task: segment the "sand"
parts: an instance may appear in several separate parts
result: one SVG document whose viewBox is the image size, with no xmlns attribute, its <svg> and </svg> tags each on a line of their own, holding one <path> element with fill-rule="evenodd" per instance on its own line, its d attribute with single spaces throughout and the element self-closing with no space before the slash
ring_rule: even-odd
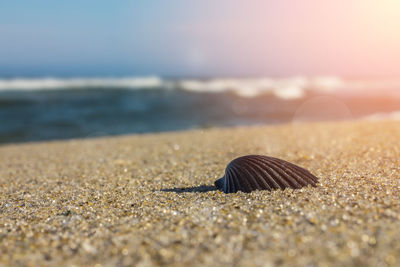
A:
<svg viewBox="0 0 400 267">
<path fill-rule="evenodd" d="M 400 122 L 341 122 L 189 131 L 185 132 L 11 145 L 0 145 L 0 266 L 49 265 L 66 266 L 120 266 L 136 264 L 140 266 L 164 265 L 219 266 L 229 264 L 237 266 L 300 265 L 338 266 L 343 265 L 400 265 Z M 298 190 L 257 191 L 250 193 L 223 194 L 212 187 L 214 180 L 222 176 L 227 163 L 234 158 L 246 154 L 264 154 L 288 160 L 307 169 L 320 178 L 318 188 L 309 187 Z"/>
</svg>

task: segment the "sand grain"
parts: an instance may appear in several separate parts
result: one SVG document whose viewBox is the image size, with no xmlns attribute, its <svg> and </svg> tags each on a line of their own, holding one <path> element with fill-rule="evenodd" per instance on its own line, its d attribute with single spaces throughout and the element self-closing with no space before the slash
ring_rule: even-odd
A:
<svg viewBox="0 0 400 267">
<path fill-rule="evenodd" d="M 298 265 L 310 264 L 329 265 L 400 265 L 400 122 L 347 122 L 204 130 L 174 133 L 0 146 L 0 266 L 41 265 L 111 266 L 116 265 L 221 265 L 234 263 L 238 266 Z M 310 187 L 299 190 L 257 191 L 252 193 L 225 194 L 212 190 L 213 181 L 222 176 L 227 163 L 234 158 L 246 154 L 264 154 L 288 160 L 307 169 L 321 179 L 317 188 Z"/>
</svg>

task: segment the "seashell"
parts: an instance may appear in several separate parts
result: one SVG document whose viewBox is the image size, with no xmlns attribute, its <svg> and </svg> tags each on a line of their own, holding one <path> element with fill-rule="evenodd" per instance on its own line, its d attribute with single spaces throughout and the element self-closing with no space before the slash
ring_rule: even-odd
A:
<svg viewBox="0 0 400 267">
<path fill-rule="evenodd" d="M 225 172 L 225 176 L 215 181 L 215 185 L 217 188 L 225 193 L 234 193 L 238 191 L 249 192 L 256 190 L 269 190 L 290 188 L 295 189 L 310 185 L 315 186 L 319 179 L 307 170 L 289 162 L 277 158 L 260 155 L 247 155 L 235 159 L 230 162 L 226 168 Z"/>
</svg>

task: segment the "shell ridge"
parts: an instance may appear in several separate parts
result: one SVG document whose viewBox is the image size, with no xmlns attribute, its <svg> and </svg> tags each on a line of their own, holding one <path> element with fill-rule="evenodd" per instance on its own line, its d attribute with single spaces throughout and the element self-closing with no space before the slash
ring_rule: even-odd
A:
<svg viewBox="0 0 400 267">
<path fill-rule="evenodd" d="M 237 175 L 238 181 L 238 182 L 240 185 L 239 189 L 240 188 L 242 188 L 242 190 L 240 191 L 249 192 L 252 190 L 252 187 L 248 180 Z M 230 167 L 238 174 L 239 173 L 235 165 L 234 164 Z"/>
<path fill-rule="evenodd" d="M 227 183 L 230 181 L 228 181 L 230 178 L 229 168 L 226 168 L 225 173 L 224 179 L 223 190 L 226 194 L 227 190 L 227 186 L 228 188 Z"/>
<path fill-rule="evenodd" d="M 244 160 L 243 162 L 243 158 L 239 158 L 239 160 L 235 161 L 234 167 L 238 174 L 238 178 L 241 180 L 244 180 L 249 186 L 249 190 L 251 191 L 257 189 L 257 184 L 253 177 L 251 176 L 249 176 L 242 170 L 246 168 L 243 166 Z"/>
<path fill-rule="evenodd" d="M 291 165 L 292 169 L 294 169 L 298 171 L 296 172 L 303 174 L 301 175 L 305 176 L 315 182 L 318 182 L 318 178 L 309 171 L 306 169 L 302 167 L 292 163 L 288 162 L 287 163 Z M 278 158 L 277 160 L 279 160 Z"/>
<path fill-rule="evenodd" d="M 298 183 L 298 182 L 292 175 L 288 173 L 282 168 L 280 164 L 277 164 L 272 161 L 271 162 L 271 158 L 261 158 L 260 161 L 263 161 L 264 164 L 269 167 L 278 174 L 280 179 L 282 179 L 285 183 L 285 187 L 294 188 L 300 188 L 303 186 L 302 185 Z"/>
<path fill-rule="evenodd" d="M 261 189 L 266 189 L 270 191 L 273 189 L 275 189 L 274 187 L 274 183 L 270 181 L 271 177 L 269 177 L 268 173 L 265 172 L 257 166 L 255 166 L 253 162 L 249 161 L 247 161 L 247 166 L 249 170 L 247 170 L 250 174 L 255 176 L 258 177 L 259 183 L 262 183 L 262 185 Z"/>
<path fill-rule="evenodd" d="M 302 183 L 305 183 L 304 186 L 308 186 L 306 185 L 311 184 L 314 186 L 318 180 L 317 177 L 316 177 L 307 170 L 301 167 L 286 161 L 284 161 L 285 166 L 295 174 L 296 174 L 297 177 L 295 178 L 301 179 Z M 277 162 L 282 160 L 274 158 L 273 157 L 271 161 Z"/>
<path fill-rule="evenodd" d="M 275 169 L 270 166 L 270 165 L 265 163 L 265 162 L 260 160 L 257 158 L 249 158 L 249 160 L 250 160 L 264 166 L 264 167 L 268 167 L 271 172 L 270 174 L 274 179 L 274 180 L 279 186 L 282 190 L 286 188 L 286 187 L 290 187 L 290 186 L 285 179 L 283 179 L 279 173 L 277 173 Z M 257 156 L 260 157 L 262 156 Z"/>
<path fill-rule="evenodd" d="M 242 169 L 244 169 L 243 166 L 235 166 L 236 171 L 237 170 L 239 180 L 243 186 L 243 181 L 247 186 L 248 187 L 244 189 L 241 191 L 250 192 L 254 190 L 258 188 L 254 182 L 253 177 L 249 177 L 246 173 L 244 173 Z"/>
<path fill-rule="evenodd" d="M 230 192 L 237 192 L 239 190 L 240 186 L 238 180 L 236 179 L 237 173 L 236 176 L 234 175 L 231 176 L 231 187 Z"/>
<path fill-rule="evenodd" d="M 309 179 L 315 183 L 318 183 L 318 178 L 309 171 L 299 166 L 296 166 L 298 169 L 300 171 L 306 175 Z"/>
<path fill-rule="evenodd" d="M 234 177 L 233 171 L 231 167 L 229 167 L 227 169 L 227 171 L 229 175 L 224 179 L 226 179 L 225 188 L 225 193 L 229 193 L 232 192 L 231 189 L 230 183 L 232 179 L 232 177 Z M 228 165 L 230 166 L 232 164 Z"/>
<path fill-rule="evenodd" d="M 303 181 L 307 183 L 307 185 L 311 184 L 311 185 L 315 186 L 315 185 L 317 181 L 315 181 L 316 177 L 311 174 L 312 173 L 301 171 L 305 169 L 303 169 L 297 166 L 291 166 L 291 168 Z M 297 167 L 299 168 L 296 168 Z"/>
<path fill-rule="evenodd" d="M 310 185 L 315 186 L 317 181 L 318 181 L 318 178 L 305 169 L 299 166 L 292 163 L 275 158 L 271 158 L 273 159 L 271 161 L 284 165 L 288 172 L 290 172 L 293 176 L 302 186 L 306 186 Z M 279 163 L 282 161 L 284 163 Z"/>
<path fill-rule="evenodd" d="M 274 165 L 276 169 L 280 172 L 282 176 L 286 177 L 291 183 L 291 187 L 294 188 L 300 188 L 307 185 L 308 183 L 297 173 L 292 170 L 293 164 L 290 163 L 286 161 L 277 159 L 272 157 L 268 159 L 268 163 Z M 282 167 L 284 164 L 285 168 Z"/>
<path fill-rule="evenodd" d="M 235 170 L 234 171 L 233 166 L 234 165 L 230 164 L 227 169 L 227 171 L 229 174 L 229 181 L 227 181 L 227 184 L 232 181 L 236 179 L 237 174 Z M 230 193 L 237 192 L 232 188 L 227 186 L 225 189 L 225 193 Z"/>
<path fill-rule="evenodd" d="M 318 178 L 312 174 L 312 173 L 305 169 L 297 165 L 287 162 L 286 165 L 288 166 L 295 172 L 300 176 L 305 178 L 309 181 L 313 182 L 314 183 L 318 181 Z"/>
<path fill-rule="evenodd" d="M 249 177 L 249 179 L 252 183 L 253 188 L 251 189 L 263 189 L 263 185 L 262 187 L 261 185 L 256 177 L 252 174 L 248 172 L 247 168 L 249 167 L 247 162 L 246 159 L 244 159 L 242 160 L 243 166 L 243 168 L 240 168 L 244 171 L 242 172 L 245 176 Z"/>
<path fill-rule="evenodd" d="M 257 165 L 247 159 L 249 169 L 251 169 L 253 174 L 254 174 L 261 178 L 264 183 L 269 190 L 275 189 L 279 188 L 279 186 L 270 175 Z M 261 175 L 262 173 L 264 175 Z M 261 171 L 261 174 L 260 173 Z"/>
</svg>

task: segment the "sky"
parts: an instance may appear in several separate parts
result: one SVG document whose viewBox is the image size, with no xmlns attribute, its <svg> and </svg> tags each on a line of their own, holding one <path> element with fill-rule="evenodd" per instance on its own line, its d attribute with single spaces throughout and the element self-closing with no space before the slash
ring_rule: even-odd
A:
<svg viewBox="0 0 400 267">
<path fill-rule="evenodd" d="M 59 0 L 2 0 L 0 4 L 0 76 L 68 76 L 131 75 L 142 76 L 153 75 L 179 77 L 187 76 L 271 76 L 310 75 L 373 76 L 400 77 L 400 0 L 338 0 L 332 1 L 310 0 L 218 0 L 204 0 L 200 1 L 172 0 L 165 1 L 145 0 L 140 1 L 76 0 L 63 1 Z"/>
</svg>

